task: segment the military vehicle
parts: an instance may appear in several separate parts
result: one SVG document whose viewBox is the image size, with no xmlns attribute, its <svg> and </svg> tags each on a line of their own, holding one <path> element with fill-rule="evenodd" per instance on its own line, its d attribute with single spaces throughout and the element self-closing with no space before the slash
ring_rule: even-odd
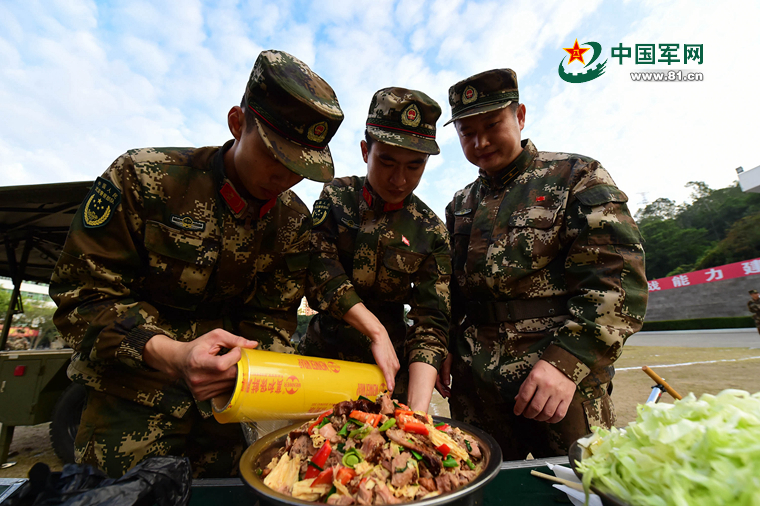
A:
<svg viewBox="0 0 760 506">
<path fill-rule="evenodd" d="M 50 431 L 51 443 L 57 455 L 66 463 L 74 462 L 73 444 L 85 399 L 84 387 L 70 382 L 65 373 L 73 351 L 69 349 L 49 349 L 5 350 L 14 316 L 24 311 L 20 290 L 22 281 L 48 282 L 65 240 L 74 214 L 94 182 L 80 182 L 0 187 L 0 276 L 12 279 L 13 287 L 0 338 L 0 464 L 6 462 L 15 426 L 37 425 L 51 420 Z"/>
</svg>

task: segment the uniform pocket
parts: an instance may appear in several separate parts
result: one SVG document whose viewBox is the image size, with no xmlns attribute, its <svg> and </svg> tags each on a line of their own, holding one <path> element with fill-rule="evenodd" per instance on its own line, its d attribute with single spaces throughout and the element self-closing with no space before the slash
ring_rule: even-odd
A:
<svg viewBox="0 0 760 506">
<path fill-rule="evenodd" d="M 386 247 L 382 260 L 382 264 L 378 270 L 375 284 L 375 288 L 379 289 L 380 293 L 385 301 L 406 301 L 410 293 L 412 279 L 412 275 L 416 273 L 425 257 L 425 255 L 399 249 L 392 247 Z"/>
<path fill-rule="evenodd" d="M 469 244 L 473 220 L 471 212 L 471 214 L 455 216 L 454 232 L 452 240 L 453 244 L 453 259 L 452 263 L 455 270 L 463 270 L 466 263 Z"/>
<path fill-rule="evenodd" d="M 506 234 L 500 235 L 489 248 L 488 254 L 489 258 L 487 267 L 505 276 L 514 275 L 508 268 L 513 268 L 524 271 L 533 271 L 543 268 L 556 257 L 560 250 L 559 231 L 561 221 L 558 217 L 562 208 L 558 203 L 551 206 L 531 206 L 514 211 L 507 222 Z"/>
<path fill-rule="evenodd" d="M 541 229 L 546 229 L 551 227 L 555 221 L 559 210 L 559 206 L 550 207 L 538 206 L 531 206 L 513 212 L 509 220 L 509 227 L 527 227 Z"/>
<path fill-rule="evenodd" d="M 144 244 L 148 254 L 148 275 L 145 281 L 146 288 L 155 302 L 185 309 L 194 309 L 201 299 L 219 255 L 219 243 L 200 232 L 174 229 L 155 221 L 146 221 Z"/>
<path fill-rule="evenodd" d="M 415 273 L 418 269 L 425 257 L 425 255 L 399 249 L 392 247 L 387 247 L 383 259 L 383 264 L 389 269 L 409 274 Z"/>
</svg>

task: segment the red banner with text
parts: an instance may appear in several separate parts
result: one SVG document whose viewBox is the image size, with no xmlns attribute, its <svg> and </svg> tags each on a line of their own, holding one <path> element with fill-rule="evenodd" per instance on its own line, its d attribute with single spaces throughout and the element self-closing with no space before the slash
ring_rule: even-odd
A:
<svg viewBox="0 0 760 506">
<path fill-rule="evenodd" d="M 697 271 L 652 280 L 648 282 L 650 292 L 714 282 L 724 280 L 760 274 L 760 258 L 748 260 Z"/>
</svg>

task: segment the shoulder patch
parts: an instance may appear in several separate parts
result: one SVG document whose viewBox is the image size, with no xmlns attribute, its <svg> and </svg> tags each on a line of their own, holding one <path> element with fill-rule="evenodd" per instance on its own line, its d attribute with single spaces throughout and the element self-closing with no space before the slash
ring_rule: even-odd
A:
<svg viewBox="0 0 760 506">
<path fill-rule="evenodd" d="M 626 203 L 628 200 L 627 196 L 620 190 L 617 187 L 609 185 L 596 185 L 579 192 L 576 196 L 582 204 L 590 206 L 598 206 L 610 202 Z"/>
<path fill-rule="evenodd" d="M 331 207 L 330 201 L 325 199 L 322 199 L 315 201 L 312 214 L 313 226 L 317 226 L 324 222 L 327 217 Z"/>
<path fill-rule="evenodd" d="M 110 220 L 120 202 L 121 196 L 121 191 L 111 182 L 99 176 L 85 199 L 83 211 L 83 225 L 87 228 L 99 228 L 105 226 Z"/>
</svg>

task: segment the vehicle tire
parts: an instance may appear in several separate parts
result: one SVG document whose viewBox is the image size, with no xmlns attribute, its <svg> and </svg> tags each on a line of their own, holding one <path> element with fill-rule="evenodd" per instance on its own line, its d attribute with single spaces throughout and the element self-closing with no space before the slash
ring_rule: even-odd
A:
<svg viewBox="0 0 760 506">
<path fill-rule="evenodd" d="M 49 432 L 52 445 L 54 452 L 65 464 L 74 463 L 74 443 L 80 422 L 82 412 L 84 408 L 87 395 L 86 387 L 77 383 L 71 383 L 63 392 L 54 407 Z"/>
</svg>

